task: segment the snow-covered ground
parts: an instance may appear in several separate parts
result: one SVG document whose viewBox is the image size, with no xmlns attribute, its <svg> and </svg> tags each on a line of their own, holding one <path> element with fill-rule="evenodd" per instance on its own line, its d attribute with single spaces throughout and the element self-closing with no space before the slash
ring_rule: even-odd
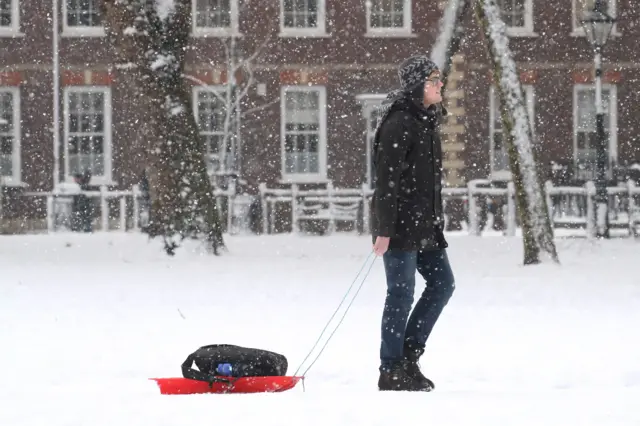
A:
<svg viewBox="0 0 640 426">
<path fill-rule="evenodd" d="M 200 253 L 194 244 L 170 259 L 142 236 L 115 234 L 0 237 L 0 426 L 164 426 L 239 425 L 294 426 L 411 425 L 639 425 L 640 416 L 640 242 L 624 238 L 599 243 L 582 239 L 558 239 L 562 265 L 522 267 L 520 238 L 449 236 L 450 255 L 458 287 L 434 332 L 422 365 L 438 387 L 431 393 L 380 393 L 376 390 L 380 318 L 385 289 L 381 260 L 377 259 L 363 289 L 333 340 L 308 374 L 305 384 L 281 394 L 161 396 L 150 377 L 180 376 L 180 365 L 190 352 L 205 344 L 228 343 L 264 348 L 287 355 L 292 373 L 307 353 L 369 253 L 371 240 L 365 236 L 308 237 L 291 235 L 226 237 L 231 252 L 219 258 Z"/>
</svg>

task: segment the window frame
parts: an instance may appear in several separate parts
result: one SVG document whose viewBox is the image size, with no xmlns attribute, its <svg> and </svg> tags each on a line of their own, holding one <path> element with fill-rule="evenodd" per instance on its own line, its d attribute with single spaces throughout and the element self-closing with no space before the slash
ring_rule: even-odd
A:
<svg viewBox="0 0 640 426">
<path fill-rule="evenodd" d="M 201 27 L 197 26 L 197 0 L 191 0 L 191 16 L 192 20 L 191 29 L 192 36 L 197 37 L 227 37 L 232 36 L 237 37 L 241 36 L 239 28 L 239 0 L 229 0 L 230 4 L 230 27 Z"/>
<path fill-rule="evenodd" d="M 609 83 L 602 83 L 602 89 L 609 91 L 609 129 L 607 172 L 608 177 L 612 175 L 612 165 L 618 161 L 618 128 L 617 124 L 618 118 L 618 110 L 617 85 Z M 592 84 L 574 84 L 573 89 L 573 100 L 572 104 L 573 113 L 572 134 L 573 142 L 572 163 L 575 171 L 573 175 L 577 175 L 578 155 L 578 95 L 580 91 L 587 90 L 593 90 L 595 94 L 595 82 Z"/>
<path fill-rule="evenodd" d="M 72 93 L 103 93 L 104 97 L 104 115 L 103 119 L 104 135 L 103 139 L 104 171 L 104 175 L 92 175 L 90 185 L 110 185 L 114 184 L 112 177 L 112 168 L 113 162 L 112 153 L 113 149 L 112 128 L 112 117 L 113 113 L 112 106 L 112 90 L 110 86 L 86 86 L 78 85 L 76 86 L 65 86 L 63 92 L 63 137 L 62 141 L 63 145 L 64 165 L 64 178 L 66 182 L 74 182 L 73 176 L 70 174 L 69 159 L 69 146 L 68 142 L 69 134 L 69 95 Z"/>
<path fill-rule="evenodd" d="M 4 176 L 0 175 L 2 185 L 11 187 L 12 186 L 22 186 L 21 147 L 21 103 L 20 90 L 18 87 L 4 86 L 0 86 L 0 93 L 11 93 L 13 102 L 12 106 L 13 122 L 13 134 L 12 157 L 12 172 L 11 176 Z"/>
<path fill-rule="evenodd" d="M 24 34 L 20 32 L 20 13 L 19 0 L 11 0 L 11 26 L 0 26 L 0 37 L 7 37 L 24 36 Z"/>
<path fill-rule="evenodd" d="M 283 182 L 296 183 L 310 183 L 323 182 L 327 181 L 327 149 L 328 143 L 327 120 L 327 88 L 323 85 L 304 85 L 283 85 L 280 89 L 280 144 L 281 176 Z M 287 92 L 299 92 L 319 92 L 319 130 L 318 153 L 318 173 L 286 173 L 286 96 Z"/>
<path fill-rule="evenodd" d="M 516 37 L 537 36 L 538 34 L 534 32 L 534 21 L 533 0 L 524 0 L 525 15 L 524 16 L 524 26 L 520 27 L 514 27 L 506 24 L 506 34 L 510 37 Z"/>
<path fill-rule="evenodd" d="M 194 86 L 192 89 L 192 106 L 194 114 L 194 118 L 198 127 L 198 136 L 200 137 L 202 134 L 199 123 L 199 97 L 200 93 L 205 93 L 215 92 L 222 97 L 226 97 L 227 86 L 219 84 L 220 85 L 204 85 Z M 205 147 L 205 152 L 204 154 L 207 159 L 207 172 L 214 175 L 221 170 L 214 170 L 209 167 L 209 157 L 213 157 L 209 152 L 208 143 Z M 234 156 L 233 160 L 238 159 L 238 151 L 240 147 L 236 145 L 235 149 L 230 153 Z M 225 169 L 227 173 L 235 170 L 226 169 Z M 236 164 L 234 160 L 232 164 Z"/>
<path fill-rule="evenodd" d="M 494 136 L 496 132 L 495 123 L 496 119 L 497 95 L 497 91 L 494 85 L 491 85 L 489 92 L 489 152 L 490 174 L 491 180 L 498 181 L 507 181 L 512 179 L 512 174 L 511 170 L 496 170 L 495 163 L 495 147 Z M 535 86 L 532 84 L 522 84 L 522 88 L 526 103 L 525 107 L 530 118 L 533 139 L 535 140 L 536 130 L 535 121 L 535 109 L 536 99 Z M 500 128 L 500 132 L 504 131 Z M 505 141 L 503 136 L 503 142 Z"/>
<path fill-rule="evenodd" d="M 585 33 L 583 28 L 578 21 L 577 10 L 577 6 L 576 2 L 580 0 L 572 0 L 571 28 L 571 36 L 576 37 L 586 37 Z M 609 14 L 615 17 L 618 9 L 618 0 L 608 0 L 610 4 L 609 5 Z M 616 37 L 621 35 L 618 29 L 618 21 L 613 25 L 610 36 L 612 37 Z"/>
<path fill-rule="evenodd" d="M 284 14 L 284 0 L 279 0 L 279 8 L 280 30 L 279 37 L 327 37 L 328 35 L 326 29 L 326 0 L 317 0 L 318 20 L 318 27 L 307 27 L 303 28 L 287 27 L 284 26 L 285 19 Z"/>
<path fill-rule="evenodd" d="M 417 36 L 413 32 L 412 12 L 413 2 L 412 0 L 403 0 L 403 28 L 387 27 L 380 28 L 371 26 L 371 6 L 372 4 L 370 0 L 365 0 L 365 6 L 366 32 L 365 36 L 370 37 L 413 37 Z"/>
<path fill-rule="evenodd" d="M 61 35 L 67 37 L 105 37 L 106 33 L 104 23 L 99 26 L 72 26 L 68 25 L 67 5 L 70 0 L 65 0 L 61 2 L 62 12 L 62 18 L 63 30 Z M 94 2 L 101 0 L 90 0 Z M 104 21 L 104 16 L 101 17 Z M 100 9 L 98 4 L 98 9 Z"/>
</svg>

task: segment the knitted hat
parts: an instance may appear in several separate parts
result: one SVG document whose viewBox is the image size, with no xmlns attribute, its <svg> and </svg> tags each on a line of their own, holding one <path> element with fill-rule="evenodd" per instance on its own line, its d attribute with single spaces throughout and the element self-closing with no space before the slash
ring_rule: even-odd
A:
<svg viewBox="0 0 640 426">
<path fill-rule="evenodd" d="M 434 71 L 438 70 L 437 64 L 424 55 L 416 55 L 408 58 L 401 64 L 398 70 L 398 75 L 402 89 L 407 92 L 411 92 L 419 87 L 423 86 L 425 81 Z"/>
</svg>

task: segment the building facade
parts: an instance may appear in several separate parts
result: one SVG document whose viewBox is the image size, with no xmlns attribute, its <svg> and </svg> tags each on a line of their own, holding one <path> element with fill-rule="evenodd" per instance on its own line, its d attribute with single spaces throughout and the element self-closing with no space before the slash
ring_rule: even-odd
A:
<svg viewBox="0 0 640 426">
<path fill-rule="evenodd" d="M 412 53 L 427 53 L 434 44 L 445 1 L 389 0 L 310 0 L 302 2 L 283 0 L 192 0 L 192 36 L 185 79 L 190 84 L 195 115 L 206 144 L 210 172 L 237 173 L 247 193 L 256 193 L 258 185 L 323 184 L 354 188 L 371 183 L 370 145 L 376 120 L 376 106 L 397 84 L 397 64 Z M 41 220 L 46 213 L 42 198 L 24 195 L 50 191 L 60 182 L 71 182 L 75 173 L 91 171 L 91 185 L 126 189 L 139 182 L 143 171 L 132 142 L 143 137 L 144 111 L 137 109 L 122 78 L 127 69 L 117 64 L 114 53 L 106 41 L 100 0 L 60 0 L 58 39 L 59 86 L 53 85 L 53 12 L 42 7 L 42 0 L 4 0 L 0 5 L 0 170 L 4 189 L 4 213 L 20 220 Z M 566 0 L 566 7 L 553 7 L 539 0 L 500 0 L 524 87 L 544 174 L 550 172 L 550 162 L 570 165 L 575 179 L 587 176 L 595 138 L 591 52 L 576 20 L 584 1 Z M 470 13 L 466 39 L 455 60 L 444 101 L 450 114 L 443 126 L 447 185 L 460 186 L 477 177 L 501 182 L 509 177 L 490 71 L 482 40 Z M 640 162 L 640 143 L 635 135 L 639 68 L 634 48 L 640 31 L 631 23 L 639 8 L 629 0 L 609 0 L 610 10 L 620 17 L 605 53 L 605 93 L 611 166 Z M 228 61 L 249 59 L 251 73 L 239 77 L 252 84 L 242 94 L 238 138 L 227 138 L 224 95 L 229 85 Z M 56 90 L 59 100 L 57 113 L 53 105 Z"/>
<path fill-rule="evenodd" d="M 508 26 L 510 45 L 518 65 L 527 108 L 536 140 L 535 148 L 545 177 L 569 183 L 581 184 L 595 177 L 596 144 L 597 140 L 596 126 L 594 54 L 579 21 L 584 11 L 593 8 L 594 0 L 566 0 L 564 6 L 549 7 L 546 3 L 533 0 L 509 0 L 501 2 L 505 5 L 504 19 Z M 640 56 L 634 47 L 640 40 L 640 32 L 633 22 L 640 8 L 633 0 L 606 0 L 608 12 L 618 19 L 603 52 L 603 103 L 605 114 L 605 130 L 608 140 L 608 174 L 611 179 L 624 179 L 629 169 L 640 162 L 640 142 L 637 135 L 638 129 L 635 118 L 638 114 L 639 96 Z M 474 107 L 468 108 L 465 118 L 465 180 L 481 178 L 498 182 L 511 179 L 500 121 L 499 103 L 493 85 L 489 63 L 477 27 L 471 24 L 472 31 L 465 42 L 466 77 L 465 82 L 465 103 Z"/>
</svg>

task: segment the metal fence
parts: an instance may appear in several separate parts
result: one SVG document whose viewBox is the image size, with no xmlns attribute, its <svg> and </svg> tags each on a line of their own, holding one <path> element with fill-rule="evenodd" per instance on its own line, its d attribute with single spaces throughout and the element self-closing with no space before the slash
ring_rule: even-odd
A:
<svg viewBox="0 0 640 426">
<path fill-rule="evenodd" d="M 356 188 L 337 188 L 331 182 L 308 189 L 308 185 L 293 184 L 278 188 L 270 188 L 265 184 L 261 184 L 257 195 L 238 194 L 234 185 L 225 190 L 216 189 L 215 194 L 225 231 L 232 234 L 243 233 L 314 232 L 319 230 L 324 234 L 346 231 L 368 234 L 370 201 L 373 191 L 366 185 Z M 93 221 L 94 230 L 107 231 L 135 232 L 143 229 L 148 220 L 149 207 L 143 192 L 135 185 L 129 190 L 110 191 L 104 186 L 95 191 L 79 191 L 77 187 L 61 185 L 52 192 L 25 193 L 26 197 L 46 197 L 46 229 L 51 232 L 69 229 L 74 195 L 81 193 L 93 199 L 96 210 Z M 443 188 L 443 199 L 447 230 L 457 229 L 472 235 L 481 235 L 490 229 L 514 237 L 519 227 L 514 186 L 511 181 L 502 187 L 496 187 L 488 180 L 473 180 L 464 187 Z M 590 237 L 595 233 L 594 183 L 589 181 L 583 186 L 554 186 L 548 181 L 545 186 L 550 218 L 555 229 L 569 228 Z M 632 180 L 609 189 L 609 219 L 611 227 L 629 236 L 638 236 L 640 232 L 640 188 Z"/>
<path fill-rule="evenodd" d="M 290 231 L 299 232 L 306 221 L 325 222 L 324 230 L 328 233 L 335 232 L 339 223 L 347 223 L 347 229 L 356 229 L 364 233 L 369 231 L 369 204 L 373 192 L 366 184 L 359 188 L 336 188 L 330 182 L 323 188 L 301 189 L 299 185 L 293 184 L 286 188 L 269 188 L 263 184 L 259 187 L 262 216 L 262 233 L 275 233 L 278 225 L 285 229 L 288 222 Z M 505 187 L 493 187 L 489 180 L 473 180 L 465 187 L 443 188 L 443 199 L 447 228 L 451 229 L 448 223 L 456 221 L 460 223 L 460 229 L 466 230 L 471 235 L 480 235 L 488 228 L 499 230 L 509 237 L 515 235 L 519 225 L 513 182 L 508 182 Z M 588 182 L 583 186 L 554 186 L 547 181 L 545 189 L 550 218 L 555 229 L 567 228 L 584 231 L 587 236 L 593 236 L 595 231 L 594 197 L 595 189 L 593 182 Z M 609 219 L 611 228 L 625 231 L 629 235 L 637 236 L 640 229 L 640 188 L 631 180 L 622 185 L 608 188 L 609 198 Z M 496 217 L 501 217 L 501 225 L 495 226 Z"/>
</svg>

